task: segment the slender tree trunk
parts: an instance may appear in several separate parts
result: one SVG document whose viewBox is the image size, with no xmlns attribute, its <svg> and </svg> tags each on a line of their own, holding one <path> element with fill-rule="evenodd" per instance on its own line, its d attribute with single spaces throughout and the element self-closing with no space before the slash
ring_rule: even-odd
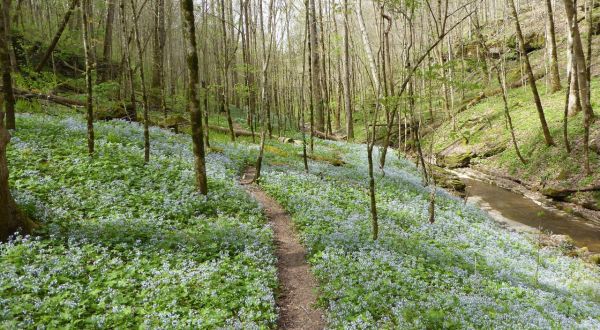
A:
<svg viewBox="0 0 600 330">
<path fill-rule="evenodd" d="M 231 117 L 229 97 L 229 65 L 230 61 L 229 54 L 229 49 L 227 32 L 225 10 L 225 0 L 221 0 L 221 21 L 223 44 L 224 55 L 223 62 L 223 86 L 224 90 L 223 95 L 223 102 L 227 118 L 228 126 L 230 131 L 230 135 L 231 141 L 235 141 L 235 136 L 232 117 Z"/>
<path fill-rule="evenodd" d="M 199 77 L 199 70 L 198 57 L 196 45 L 195 20 L 193 10 L 194 4 L 194 0 L 181 0 L 181 8 L 183 19 L 184 34 L 186 46 L 186 60 L 189 73 L 188 96 L 188 105 L 190 109 L 191 117 L 190 117 L 192 128 L 192 139 L 195 162 L 196 182 L 200 193 L 204 195 L 208 194 L 207 180 L 205 164 L 205 153 L 203 139 L 202 116 L 200 104 L 197 93 Z"/>
<path fill-rule="evenodd" d="M 304 94 L 305 86 L 306 61 L 306 51 L 308 40 L 308 30 L 305 24 L 304 35 L 303 50 L 302 57 L 303 55 L 302 70 L 302 77 L 300 93 L 301 102 L 300 109 L 301 127 L 300 129 L 302 133 L 303 157 L 303 161 L 306 174 L 309 172 L 308 162 L 307 158 L 307 150 L 306 133 L 304 128 L 304 124 L 305 118 L 304 119 L 305 98 Z"/>
<path fill-rule="evenodd" d="M 325 131 L 325 125 L 324 108 L 322 92 L 320 68 L 320 58 L 318 41 L 317 20 L 316 15 L 315 0 L 309 0 L 309 28 L 310 26 L 309 34 L 311 58 L 311 68 L 312 76 L 311 80 L 312 90 L 312 101 L 315 109 L 316 121 L 316 130 L 323 132 Z"/>
<path fill-rule="evenodd" d="M 517 12 L 515 7 L 514 0 L 509 0 L 508 2 L 510 7 L 515 24 L 516 31 L 519 42 L 521 52 L 525 63 L 528 80 L 534 99 L 536 107 L 542 128 L 545 141 L 548 146 L 554 145 L 554 143 L 547 124 L 544 113 L 537 87 L 534 75 L 530 64 L 528 55 L 526 51 L 524 38 L 522 32 Z"/>
<path fill-rule="evenodd" d="M 122 47 L 124 54 L 124 62 L 126 78 L 127 78 L 128 88 L 130 95 L 130 106 L 125 105 L 126 110 L 128 115 L 128 119 L 132 121 L 137 121 L 137 104 L 135 92 L 134 76 L 134 72 L 131 65 L 131 59 L 129 43 L 128 36 L 128 31 L 126 21 L 126 0 L 121 0 L 120 5 L 120 13 L 122 32 Z"/>
<path fill-rule="evenodd" d="M 591 70 L 593 57 L 592 56 L 593 27 L 593 17 L 592 12 L 594 8 L 595 4 L 595 0 L 589 0 L 589 4 L 587 12 L 587 19 L 586 17 L 588 29 L 587 34 L 587 68 L 586 66 L 587 75 L 586 77 L 588 82 L 591 82 Z M 592 99 L 591 98 L 591 86 L 588 90 L 588 98 Z M 593 118 L 593 113 L 592 116 Z"/>
<path fill-rule="evenodd" d="M 149 109 L 149 104 L 146 86 L 145 78 L 144 65 L 143 50 L 141 42 L 141 38 L 139 30 L 138 23 L 139 15 L 136 8 L 135 0 L 131 0 L 131 5 L 134 15 L 133 21 L 134 29 L 135 40 L 137 48 L 140 76 L 141 80 L 142 92 L 143 103 L 144 111 L 143 109 L 144 123 L 144 161 L 148 164 L 150 157 L 149 125 L 149 117 L 148 113 Z"/>
<path fill-rule="evenodd" d="M 261 173 L 262 163 L 264 152 L 265 141 L 267 132 L 267 120 L 269 103 L 267 94 L 268 78 L 268 72 L 270 61 L 272 45 L 274 41 L 275 28 L 274 23 L 274 0 L 270 0 L 268 21 L 269 25 L 269 45 L 267 49 L 264 27 L 264 19 L 262 13 L 262 1 L 259 1 L 260 25 L 262 44 L 262 52 L 263 56 L 262 65 L 262 77 L 261 98 L 260 105 L 262 114 L 261 117 L 262 124 L 260 141 L 259 154 L 256 164 L 256 174 L 253 181 L 259 182 Z"/>
<path fill-rule="evenodd" d="M 319 20 L 320 34 L 321 58 L 321 67 L 322 65 L 320 80 L 321 78 L 321 83 L 323 99 L 323 114 L 325 122 L 324 126 L 325 130 L 324 131 L 326 135 L 331 133 L 331 119 L 330 112 L 331 114 L 330 103 L 330 92 L 328 82 L 330 73 L 327 69 L 327 54 L 325 46 L 325 34 L 323 22 L 322 3 L 324 1 L 319 1 Z"/>
<path fill-rule="evenodd" d="M 587 78 L 587 66 L 583 49 L 579 28 L 577 23 L 576 6 L 575 1 L 569 0 L 563 0 L 570 31 L 573 39 L 573 59 L 576 61 L 577 71 L 572 73 L 577 75 L 577 80 L 579 84 L 580 96 L 582 106 L 584 113 L 584 161 L 584 168 L 587 175 L 591 174 L 589 151 L 589 143 L 590 127 L 593 116 L 593 111 L 589 96 L 590 83 Z"/>
<path fill-rule="evenodd" d="M 559 76 L 558 61 L 555 28 L 552 5 L 552 0 L 545 0 L 547 12 L 547 30 L 548 40 L 547 44 L 548 48 L 548 54 L 550 58 L 550 87 L 551 94 L 561 89 L 560 77 Z"/>
<path fill-rule="evenodd" d="M 517 156 L 522 163 L 526 165 L 526 161 L 522 155 L 519 148 L 516 138 L 512 121 L 512 118 L 510 114 L 508 100 L 508 90 L 506 84 L 506 74 L 504 66 L 504 58 L 501 59 L 502 63 L 500 67 L 490 56 L 490 51 L 487 45 L 484 40 L 478 20 L 478 18 L 475 18 L 475 28 L 479 44 L 481 45 L 485 52 L 485 59 L 489 61 L 493 67 L 496 73 L 497 80 L 502 90 L 502 97 L 504 110 L 504 114 L 508 124 L 511 136 L 511 140 Z"/>
<path fill-rule="evenodd" d="M 526 165 L 526 161 L 522 155 L 519 148 L 516 138 L 513 125 L 512 118 L 510 114 L 508 102 L 508 91 L 506 85 L 506 77 L 505 70 L 501 70 L 498 68 L 496 68 L 497 72 L 497 77 L 498 81 L 501 86 L 502 90 L 502 95 L 504 110 L 505 117 L 508 123 L 511 136 L 511 140 L 517 156 L 522 163 Z"/>
<path fill-rule="evenodd" d="M 91 157 L 94 152 L 94 139 L 93 116 L 92 72 L 90 44 L 89 27 L 89 14 L 86 9 L 86 2 L 91 0 L 83 0 L 82 17 L 83 42 L 85 58 L 85 69 L 86 91 L 87 95 L 86 104 L 87 126 L 87 134 L 88 152 Z"/>
<path fill-rule="evenodd" d="M 163 108 L 164 104 L 164 50 L 166 38 L 165 19 L 165 0 L 155 0 L 154 19 L 153 48 L 153 59 L 152 76 L 150 90 L 150 108 L 154 110 L 162 109 L 163 114 L 166 118 L 166 109 Z"/>
<path fill-rule="evenodd" d="M 573 72 L 569 71 L 567 81 L 567 87 L 565 94 L 565 102 L 563 118 L 563 137 L 567 153 L 571 153 L 571 149 L 568 134 L 568 123 L 569 111 L 570 91 L 571 77 L 572 73 Z"/>
<path fill-rule="evenodd" d="M 66 12 L 62 22 L 49 46 L 41 60 L 35 69 L 36 72 L 40 72 L 47 62 L 59 41 L 62 34 L 68 23 L 73 11 L 79 3 L 79 0 L 72 0 L 69 7 L 68 11 Z"/>
<path fill-rule="evenodd" d="M 356 13 L 362 38 L 363 39 L 364 49 L 369 63 L 370 71 L 372 78 L 372 84 L 376 98 L 376 106 L 371 123 L 369 123 L 368 115 L 365 115 L 366 120 L 367 140 L 367 152 L 369 183 L 370 207 L 372 226 L 372 236 L 373 240 L 377 240 L 379 231 L 377 207 L 376 202 L 376 189 L 374 177 L 373 151 L 376 138 L 376 126 L 379 107 L 380 109 L 381 94 L 382 92 L 377 65 L 370 45 L 362 11 L 361 0 L 358 0 L 356 4 Z M 369 132 L 369 124 L 372 126 L 372 132 Z"/>
<path fill-rule="evenodd" d="M 574 116 L 582 110 L 580 97 L 579 96 L 579 85 L 578 78 L 577 74 L 572 73 L 577 71 L 577 64 L 574 58 L 573 51 L 573 38 L 572 34 L 568 28 L 567 35 L 568 40 L 567 53 L 567 75 L 571 77 L 568 83 L 569 85 L 569 101 L 568 110 L 569 116 Z"/>
<path fill-rule="evenodd" d="M 2 10 L 0 13 L 3 17 L 3 23 L 0 27 L 0 37 L 2 46 L 0 50 L 0 61 L 2 77 L 2 95 L 4 99 L 4 108 L 6 120 L 6 129 L 16 129 L 15 110 L 15 100 L 13 90 L 11 72 L 11 65 L 9 43 L 10 45 L 10 0 L 2 0 Z"/>
<path fill-rule="evenodd" d="M 349 142 L 354 139 L 354 129 L 351 91 L 350 66 L 349 43 L 349 37 L 348 0 L 344 0 L 344 35 L 343 39 L 344 45 L 344 66 L 344 86 L 343 84 L 344 92 L 344 100 L 346 115 L 346 131 Z"/>
</svg>

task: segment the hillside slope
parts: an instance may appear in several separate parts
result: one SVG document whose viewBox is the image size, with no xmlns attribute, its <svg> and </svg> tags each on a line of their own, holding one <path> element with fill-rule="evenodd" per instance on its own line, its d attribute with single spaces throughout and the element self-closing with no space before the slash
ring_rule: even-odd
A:
<svg viewBox="0 0 600 330">
<path fill-rule="evenodd" d="M 18 237 L 6 244 L 0 244 L 0 262 L 4 270 L 0 275 L 0 324 L 5 328 L 34 328 L 40 324 L 55 326 L 107 327 L 212 328 L 216 327 L 271 328 L 276 320 L 274 301 L 276 282 L 270 229 L 266 227 L 260 211 L 236 183 L 241 170 L 256 157 L 258 146 L 246 140 L 230 144 L 213 139 L 214 148 L 208 157 L 210 195 L 206 199 L 194 192 L 190 138 L 152 128 L 152 161 L 144 167 L 140 125 L 117 121 L 98 123 L 98 155 L 89 160 L 85 148 L 85 126 L 82 119 L 23 114 L 18 117 L 19 127 L 10 150 L 12 182 L 18 201 L 29 214 L 43 224 L 34 237 Z M 272 140 L 267 147 L 262 185 L 292 215 L 320 286 L 320 302 L 325 308 L 330 327 L 381 328 L 515 328 L 600 328 L 600 269 L 580 260 L 564 257 L 559 249 L 539 247 L 532 238 L 502 229 L 481 211 L 440 190 L 437 194 L 435 225 L 427 223 L 429 189 L 422 186 L 418 171 L 406 160 L 392 155 L 385 173 L 377 172 L 380 237 L 375 243 L 370 236 L 365 149 L 362 145 L 316 141 L 315 160 L 309 162 L 310 174 L 305 174 L 299 156 L 301 145 L 282 144 Z"/>
<path fill-rule="evenodd" d="M 274 292 L 277 283 L 271 231 L 257 205 L 235 181 L 244 161 L 215 153 L 208 154 L 207 163 L 211 193 L 205 198 L 195 191 L 190 138 L 186 135 L 178 135 L 158 129 L 152 129 L 152 159 L 144 166 L 142 127 L 138 124 L 116 121 L 95 123 L 97 154 L 90 160 L 85 143 L 86 127 L 82 117 L 73 117 L 19 114 L 17 130 L 9 147 L 11 182 L 18 204 L 42 226 L 33 236 L 17 236 L 10 242 L 0 244 L 0 329 L 51 328 L 201 328 L 232 327 L 241 328 L 272 327 L 276 319 Z"/>
</svg>

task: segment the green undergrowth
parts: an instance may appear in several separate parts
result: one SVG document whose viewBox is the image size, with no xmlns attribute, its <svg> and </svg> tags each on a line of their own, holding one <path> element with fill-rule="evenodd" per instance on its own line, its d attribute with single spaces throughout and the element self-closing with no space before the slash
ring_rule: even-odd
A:
<svg viewBox="0 0 600 330">
<path fill-rule="evenodd" d="M 495 156 L 479 161 L 486 166 L 505 169 L 509 173 L 535 182 L 556 181 L 567 181 L 574 185 L 584 186 L 600 179 L 600 171 L 598 171 L 599 155 L 592 150 L 589 155 L 594 173 L 590 176 L 583 175 L 583 113 L 569 117 L 569 138 L 572 149 L 571 153 L 566 152 L 563 135 L 564 89 L 553 94 L 548 93 L 540 83 L 540 88 L 545 115 L 551 133 L 556 146 L 550 147 L 545 144 L 538 115 L 528 86 L 510 90 L 509 95 L 510 112 L 519 148 L 527 163 L 523 165 L 518 158 L 510 140 L 510 132 L 507 127 L 502 100 L 500 96 L 490 98 L 457 115 L 457 130 L 453 131 L 450 123 L 442 125 L 435 134 L 427 137 L 428 143 L 432 138 L 435 144 L 434 152 L 439 152 L 454 143 L 462 144 L 474 150 L 484 150 L 503 145 L 507 149 Z M 592 85 L 592 106 L 597 109 L 600 96 L 600 80 L 594 79 Z M 592 139 L 598 136 L 600 128 L 597 120 L 592 126 Z"/>
<path fill-rule="evenodd" d="M 305 173 L 302 164 L 296 160 L 285 162 L 283 155 L 268 164 L 263 173 L 262 186 L 283 205 L 290 214 L 308 251 L 309 260 L 319 283 L 320 302 L 327 312 L 329 324 L 332 328 L 381 329 L 493 328 L 497 329 L 592 328 L 600 326 L 600 271 L 581 261 L 562 256 L 560 251 L 548 248 L 539 250 L 536 244 L 526 237 L 500 228 L 481 211 L 439 190 L 436 202 L 436 223 L 428 223 L 428 207 L 429 189 L 424 187 L 414 165 L 391 152 L 384 172 L 376 171 L 377 196 L 380 235 L 378 241 L 372 241 L 365 146 L 319 141 L 317 149 L 330 154 L 337 153 L 347 163 L 341 167 L 318 161 L 309 161 L 310 173 Z M 300 150 L 300 147 L 284 146 L 280 148 Z"/>
<path fill-rule="evenodd" d="M 177 135 L 155 128 L 151 128 L 152 150 L 150 163 L 144 165 L 142 128 L 139 124 L 116 121 L 96 123 L 96 153 L 91 159 L 87 154 L 85 122 L 79 117 L 20 114 L 8 153 L 11 184 L 16 199 L 26 213 L 42 225 L 33 236 L 16 236 L 9 243 L 0 244 L 0 328 L 202 328 L 272 328 L 276 319 L 274 292 L 277 285 L 271 231 L 259 207 L 235 181 L 248 160 L 245 155 L 236 158 L 235 146 L 220 144 L 217 136 L 214 143 L 221 149 L 231 149 L 229 158 L 220 153 L 211 153 L 206 157 L 210 193 L 206 198 L 196 192 L 189 135 Z"/>
</svg>

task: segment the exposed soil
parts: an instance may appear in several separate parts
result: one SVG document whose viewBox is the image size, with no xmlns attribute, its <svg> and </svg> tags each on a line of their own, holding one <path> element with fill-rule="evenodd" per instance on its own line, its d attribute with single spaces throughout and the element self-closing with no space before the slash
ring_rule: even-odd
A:
<svg viewBox="0 0 600 330">
<path fill-rule="evenodd" d="M 316 300 L 316 282 L 305 259 L 306 251 L 295 234 L 290 217 L 280 205 L 263 191 L 260 187 L 252 182 L 255 175 L 255 168 L 250 167 L 245 172 L 240 182 L 246 186 L 246 190 L 261 204 L 274 230 L 277 261 L 278 276 L 280 287 L 277 303 L 279 310 L 278 329 L 323 329 L 326 323 L 322 311 L 315 306 Z"/>
</svg>

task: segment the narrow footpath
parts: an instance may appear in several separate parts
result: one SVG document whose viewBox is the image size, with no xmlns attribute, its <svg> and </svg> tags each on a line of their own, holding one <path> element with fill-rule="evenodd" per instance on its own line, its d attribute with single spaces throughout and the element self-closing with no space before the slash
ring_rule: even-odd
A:
<svg viewBox="0 0 600 330">
<path fill-rule="evenodd" d="M 278 277 L 280 288 L 277 298 L 277 305 L 279 309 L 279 316 L 277 324 L 279 329 L 322 329 L 326 326 L 322 311 L 316 307 L 316 282 L 305 259 L 306 251 L 295 234 L 292 224 L 292 220 L 279 203 L 266 194 L 260 187 L 252 182 L 255 175 L 255 169 L 251 166 L 245 172 L 240 182 L 245 185 L 246 189 L 261 205 L 274 230 L 277 261 Z"/>
</svg>

